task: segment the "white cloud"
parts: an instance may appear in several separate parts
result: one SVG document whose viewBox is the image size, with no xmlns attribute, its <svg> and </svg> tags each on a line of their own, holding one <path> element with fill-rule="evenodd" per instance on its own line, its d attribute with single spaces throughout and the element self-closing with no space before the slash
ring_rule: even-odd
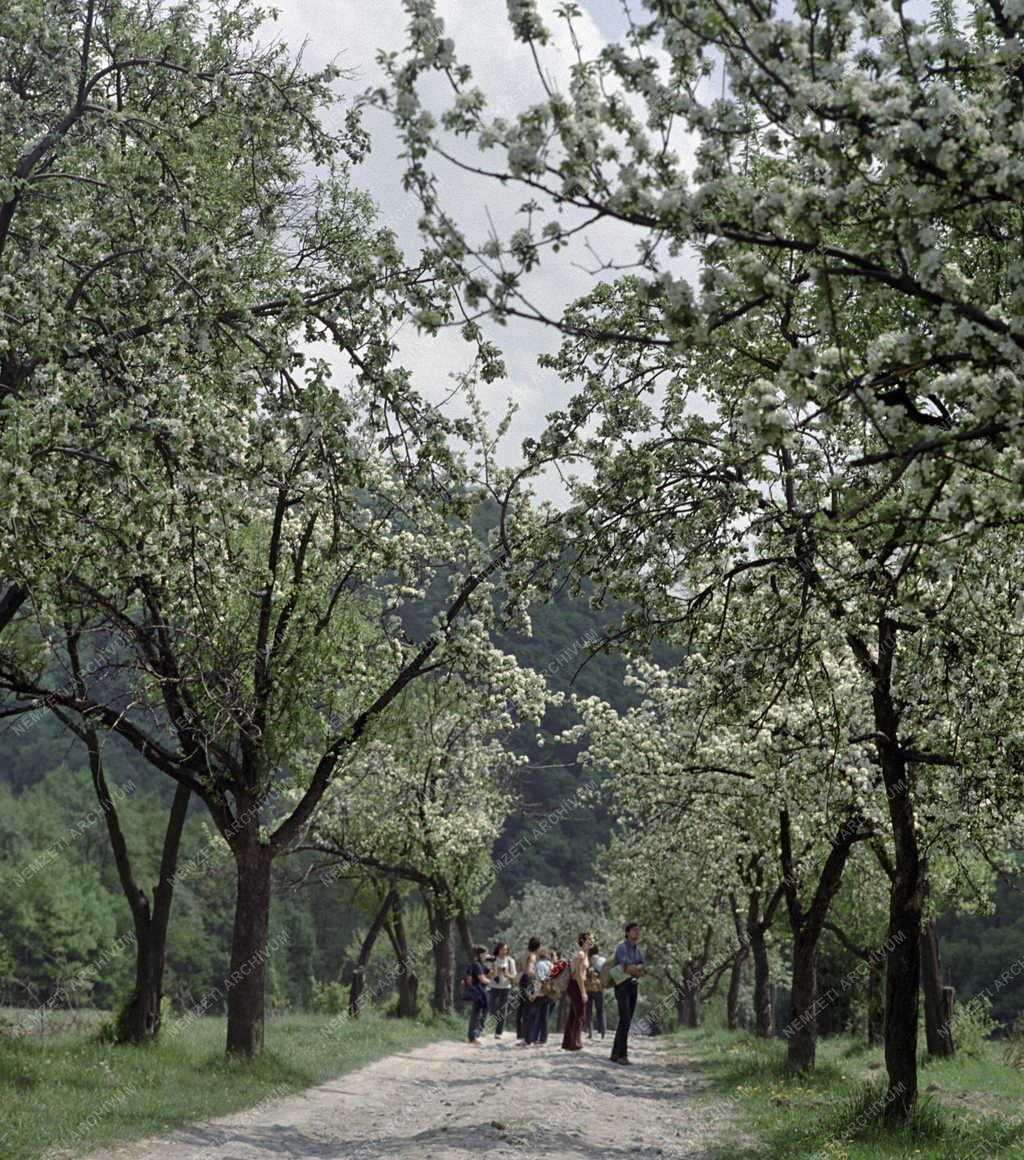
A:
<svg viewBox="0 0 1024 1160">
<path fill-rule="evenodd" d="M 278 0 L 281 10 L 274 32 L 296 49 L 305 42 L 304 59 L 310 68 L 334 61 L 353 74 L 342 89 L 352 95 L 383 81 L 375 59 L 378 52 L 400 50 L 405 42 L 406 17 L 399 0 L 381 0 L 369 6 L 364 0 Z M 473 66 L 476 81 L 488 94 L 492 114 L 511 115 L 544 96 L 528 50 L 509 35 L 505 0 L 439 0 L 437 6 L 460 59 Z M 521 438 L 541 431 L 545 417 L 568 396 L 568 389 L 551 373 L 536 367 L 537 354 L 558 345 L 557 332 L 536 324 L 516 322 L 489 330 L 506 354 L 508 378 L 490 387 L 484 398 L 493 413 L 503 412 L 510 396 L 520 407 L 505 454 L 515 462 Z M 374 140 L 371 159 L 355 173 L 355 180 L 376 198 L 383 221 L 395 230 L 408 253 L 416 252 L 418 205 L 402 188 L 398 140 L 384 115 L 370 113 L 366 122 Z M 516 221 L 518 208 L 527 198 L 525 191 L 462 173 L 438 163 L 445 205 L 473 238 L 482 238 L 490 216 L 503 233 Z M 470 352 L 454 332 L 434 341 L 417 335 L 410 330 L 399 338 L 404 361 L 412 368 L 418 388 L 436 400 L 449 394 L 451 374 L 466 367 Z M 595 280 L 570 262 L 594 263 L 582 249 L 547 260 L 530 279 L 529 297 L 540 309 L 557 316 L 562 306 L 590 288 Z M 611 0 L 590 0 L 595 17 L 587 14 L 574 26 L 585 56 L 593 56 L 621 24 L 621 15 Z M 554 84 L 564 88 L 575 54 L 560 20 L 550 19 L 554 42 L 542 57 L 544 70 Z M 593 232 L 592 238 L 603 258 L 632 261 L 636 237 L 628 227 L 609 225 Z M 473 160 L 470 143 L 456 143 L 462 158 Z M 541 11 L 553 16 L 556 0 L 541 0 Z"/>
</svg>

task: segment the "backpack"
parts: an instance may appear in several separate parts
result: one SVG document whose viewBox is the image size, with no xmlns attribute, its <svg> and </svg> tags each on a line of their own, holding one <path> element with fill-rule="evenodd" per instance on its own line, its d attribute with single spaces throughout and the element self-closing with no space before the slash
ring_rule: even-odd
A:
<svg viewBox="0 0 1024 1160">
<path fill-rule="evenodd" d="M 598 969 L 592 966 L 588 966 L 586 974 L 586 984 L 585 989 L 588 994 L 600 993 L 603 989 L 601 973 Z"/>
<path fill-rule="evenodd" d="M 542 997 L 553 999 L 559 998 L 567 988 L 571 973 L 567 963 L 563 961 L 552 965 L 552 970 L 548 978 L 541 983 L 540 992 Z"/>
</svg>

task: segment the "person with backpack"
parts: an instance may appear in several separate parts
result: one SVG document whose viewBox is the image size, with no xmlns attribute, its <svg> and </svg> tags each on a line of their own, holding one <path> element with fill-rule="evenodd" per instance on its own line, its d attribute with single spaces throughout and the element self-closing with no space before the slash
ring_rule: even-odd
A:
<svg viewBox="0 0 1024 1160">
<path fill-rule="evenodd" d="M 589 932 L 581 932 L 578 937 L 578 949 L 573 953 L 569 966 L 569 979 L 567 987 L 570 1011 L 565 1023 L 562 1045 L 562 1050 L 573 1051 L 583 1050 L 582 1035 L 584 1016 L 586 978 L 589 960 L 588 953 L 594 942 L 593 935 Z"/>
<path fill-rule="evenodd" d="M 589 950 L 589 964 L 586 976 L 586 989 L 587 995 L 585 1025 L 588 1038 L 593 1038 L 595 1021 L 602 1040 L 606 1035 L 606 1020 L 604 1002 L 604 992 L 601 973 L 606 961 L 605 957 L 599 953 L 599 946 L 595 943 Z"/>
<path fill-rule="evenodd" d="M 478 945 L 474 947 L 474 959 L 468 966 L 462 981 L 461 992 L 463 999 L 470 1003 L 470 1011 L 468 1029 L 468 1043 L 477 1046 L 481 1045 L 480 1036 L 484 1027 L 488 1006 L 488 993 L 487 989 L 491 982 L 484 961 L 487 952 L 486 947 Z"/>
<path fill-rule="evenodd" d="M 526 1041 L 529 1046 L 547 1043 L 548 1029 L 555 1002 L 553 990 L 551 950 L 542 946 L 538 951 L 538 957 L 535 966 L 535 974 L 537 989 L 531 1003 L 533 1017 L 530 1022 Z"/>
</svg>

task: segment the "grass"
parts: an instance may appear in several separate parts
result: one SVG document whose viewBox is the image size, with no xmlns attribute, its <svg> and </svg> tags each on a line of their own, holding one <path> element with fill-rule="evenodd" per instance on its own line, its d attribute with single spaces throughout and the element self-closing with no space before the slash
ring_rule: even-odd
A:
<svg viewBox="0 0 1024 1160">
<path fill-rule="evenodd" d="M 727 1104 L 736 1112 L 736 1128 L 748 1135 L 746 1143 L 737 1132 L 713 1155 L 722 1160 L 908 1160 L 1024 1160 L 1024 1075 L 1003 1063 L 1001 1046 L 986 1042 L 977 1058 L 957 1058 L 951 1061 L 921 1061 L 919 1110 L 914 1122 L 894 1132 L 883 1124 L 885 1077 L 882 1052 L 850 1039 L 832 1039 L 819 1042 L 816 1069 L 807 1075 L 790 1075 L 785 1068 L 785 1045 L 780 1041 L 763 1041 L 745 1033 L 703 1029 L 679 1033 L 679 1043 L 701 1060 L 712 1087 L 699 1098 L 707 1105 Z"/>
<path fill-rule="evenodd" d="M 353 1022 L 345 1016 L 286 1015 L 267 1020 L 265 1053 L 250 1062 L 224 1056 L 225 1019 L 211 1017 L 171 1023 L 156 1045 L 142 1049 L 101 1044 L 92 1033 L 37 1038 L 0 1036 L 0 1159 L 21 1160 L 77 1155 L 116 1142 L 162 1133 L 181 1125 L 240 1110 L 309 1087 L 386 1055 L 461 1033 L 461 1023 L 444 1020 L 405 1021 L 370 1012 Z"/>
</svg>

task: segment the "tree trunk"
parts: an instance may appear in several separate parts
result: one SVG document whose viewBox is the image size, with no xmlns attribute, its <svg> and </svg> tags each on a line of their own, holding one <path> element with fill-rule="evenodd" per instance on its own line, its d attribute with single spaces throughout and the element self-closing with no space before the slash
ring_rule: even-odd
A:
<svg viewBox="0 0 1024 1160">
<path fill-rule="evenodd" d="M 167 934 L 177 860 L 191 792 L 186 786 L 177 785 L 164 836 L 158 882 L 154 892 L 152 906 L 146 893 L 135 881 L 127 845 L 107 782 L 98 735 L 91 721 L 86 717 L 79 726 L 58 710 L 55 714 L 85 743 L 94 790 L 101 807 L 120 883 L 131 910 L 136 940 L 136 966 L 134 990 L 119 1015 L 114 1032 L 115 1042 L 142 1046 L 152 1043 L 160 1030 L 163 973 L 165 967 Z M 86 695 L 76 636 L 69 634 L 67 645 L 76 687 L 81 696 Z"/>
<path fill-rule="evenodd" d="M 755 1027 L 756 1037 L 771 1039 L 775 1032 L 774 1009 L 770 973 L 770 968 L 764 930 L 758 926 L 749 932 L 751 950 L 754 966 L 754 994 L 753 998 Z"/>
<path fill-rule="evenodd" d="M 237 879 L 230 973 L 226 981 L 227 1001 L 227 1053 L 239 1056 L 255 1056 L 261 1052 L 264 1038 L 265 968 L 267 953 L 272 857 L 269 849 L 258 842 L 258 829 L 245 835 L 234 849 Z"/>
<path fill-rule="evenodd" d="M 466 962 L 472 962 L 475 957 L 473 953 L 474 944 L 467 918 L 460 909 L 456 914 L 455 920 L 462 949 Z"/>
<path fill-rule="evenodd" d="M 373 920 L 361 945 L 357 962 L 352 975 L 348 1011 L 351 1018 L 358 1018 L 361 1012 L 362 995 L 365 989 L 367 970 L 374 946 L 386 919 L 391 905 L 392 891 L 389 891 Z"/>
<path fill-rule="evenodd" d="M 920 941 L 922 994 L 923 992 L 927 1049 L 930 1056 L 944 1058 L 952 1057 L 955 1053 L 951 1027 L 946 1015 L 946 1002 L 943 988 L 938 935 L 934 918 L 930 918 L 922 924 Z"/>
<path fill-rule="evenodd" d="M 438 1014 L 450 1014 L 454 1007 L 455 952 L 454 944 L 452 918 L 435 914 L 432 926 L 432 946 L 434 961 L 434 985 L 431 1005 L 434 1012 Z"/>
<path fill-rule="evenodd" d="M 387 925 L 388 934 L 398 961 L 398 1015 L 402 1018 L 414 1018 L 417 1014 L 418 978 L 413 969 L 405 929 L 400 896 L 395 893 L 391 903 L 390 920 Z"/>
<path fill-rule="evenodd" d="M 915 814 L 906 761 L 899 744 L 899 717 L 891 697 L 891 661 L 895 648 L 896 628 L 884 618 L 879 626 L 879 673 L 873 692 L 874 718 L 883 780 L 887 795 L 894 848 L 886 968 L 885 1055 L 888 1077 L 885 1117 L 891 1123 L 905 1122 L 914 1112 L 917 1100 L 917 1046 L 920 967 L 920 930 L 924 883 L 915 822 Z"/>
<path fill-rule="evenodd" d="M 806 1070 L 814 1067 L 816 1058 L 817 1016 L 816 1007 L 817 995 L 816 961 L 818 939 L 808 932 L 801 932 L 794 937 L 794 944 L 791 991 L 791 1008 L 790 1021 L 785 1030 L 787 1041 L 787 1065 L 795 1070 Z"/>
<path fill-rule="evenodd" d="M 167 934 L 173 897 L 173 886 L 179 848 L 191 793 L 188 788 L 179 784 L 174 797 L 164 839 L 158 885 L 154 889 L 152 914 L 148 904 L 133 909 L 136 938 L 136 972 L 135 989 L 119 1021 L 116 1038 L 118 1042 L 144 1045 L 153 1042 L 159 1032 L 161 1023 L 162 983 L 166 959 Z"/>
<path fill-rule="evenodd" d="M 728 1030 L 739 1030 L 739 1015 L 738 1011 L 740 990 L 742 981 L 743 970 L 746 960 L 747 953 L 744 949 L 736 958 L 730 970 L 730 981 L 727 996 L 727 1003 L 726 1014 Z"/>
<path fill-rule="evenodd" d="M 788 810 L 780 813 L 780 843 L 790 923 L 794 941 L 790 1021 L 785 1031 L 788 1040 L 787 1063 L 790 1068 L 799 1071 L 814 1068 L 818 1027 L 816 961 L 818 947 L 833 899 L 839 890 L 852 843 L 863 835 L 848 822 L 840 827 L 820 873 L 810 906 L 805 911 L 799 904 L 792 854 Z"/>
<path fill-rule="evenodd" d="M 884 1008 L 882 978 L 882 956 L 880 952 L 873 950 L 867 956 L 869 971 L 867 989 L 867 1036 L 869 1045 L 874 1046 L 882 1045 L 884 1041 Z"/>
<path fill-rule="evenodd" d="M 677 1000 L 677 1010 L 681 1025 L 691 1029 L 699 1029 L 701 1013 L 700 992 L 699 983 L 688 982 L 679 993 Z"/>
</svg>

